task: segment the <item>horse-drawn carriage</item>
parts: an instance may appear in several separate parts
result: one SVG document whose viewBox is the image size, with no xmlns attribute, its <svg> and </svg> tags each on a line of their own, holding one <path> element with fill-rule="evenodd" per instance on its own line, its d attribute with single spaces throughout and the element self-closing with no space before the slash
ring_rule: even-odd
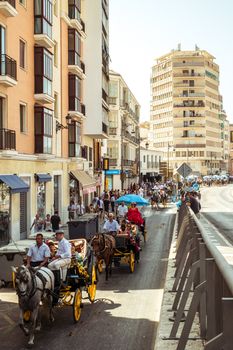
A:
<svg viewBox="0 0 233 350">
<path fill-rule="evenodd" d="M 86 290 L 89 300 L 93 303 L 95 299 L 97 281 L 96 268 L 93 252 L 85 239 L 74 239 L 69 241 L 71 245 L 72 253 L 71 263 L 67 270 L 66 279 L 59 289 L 59 296 L 54 287 L 54 276 L 52 271 L 45 267 L 38 269 L 28 268 L 24 265 L 14 269 L 14 281 L 19 299 L 20 313 L 20 326 L 26 335 L 29 335 L 29 345 L 33 345 L 34 341 L 34 332 L 36 328 L 40 327 L 40 323 L 39 310 L 41 302 L 49 308 L 49 317 L 52 322 L 54 320 L 52 308 L 54 298 L 59 300 L 58 307 L 68 306 L 72 306 L 73 310 L 73 318 L 75 323 L 80 319 L 82 304 L 82 292 Z"/>
</svg>

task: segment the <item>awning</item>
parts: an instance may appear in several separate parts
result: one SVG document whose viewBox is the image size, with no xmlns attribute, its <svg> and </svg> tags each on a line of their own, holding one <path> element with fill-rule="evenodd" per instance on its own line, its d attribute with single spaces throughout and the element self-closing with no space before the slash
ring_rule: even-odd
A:
<svg viewBox="0 0 233 350">
<path fill-rule="evenodd" d="M 29 190 L 29 185 L 24 182 L 21 178 L 16 175 L 0 175 L 0 181 L 1 181 L 7 185 L 11 190 L 12 193 L 28 192 Z"/>
<path fill-rule="evenodd" d="M 93 188 L 93 191 L 97 190 L 96 189 L 96 180 L 84 171 L 74 170 L 70 172 L 71 176 L 72 176 L 78 180 L 81 184 L 83 188 L 83 189 L 88 188 Z"/>
<path fill-rule="evenodd" d="M 44 182 L 48 182 L 52 180 L 52 178 L 50 174 L 36 174 L 36 179 L 39 183 Z"/>
</svg>

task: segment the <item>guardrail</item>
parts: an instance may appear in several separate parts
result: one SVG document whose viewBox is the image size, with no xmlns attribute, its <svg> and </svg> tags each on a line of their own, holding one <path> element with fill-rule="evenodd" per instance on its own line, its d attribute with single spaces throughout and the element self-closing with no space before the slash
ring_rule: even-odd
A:
<svg viewBox="0 0 233 350">
<path fill-rule="evenodd" d="M 175 260 L 176 272 L 172 292 L 176 292 L 172 308 L 174 312 L 174 322 L 168 339 L 179 339 L 176 350 L 185 350 L 186 346 L 196 313 L 199 317 L 200 329 L 200 337 L 203 341 L 205 350 L 231 350 L 233 346 L 232 317 L 233 317 L 233 267 L 226 261 L 229 255 L 233 256 L 233 247 L 223 247 L 220 249 L 214 244 L 209 234 L 196 217 L 184 203 L 179 210 L 177 225 L 177 251 Z M 185 321 L 180 336 L 177 335 L 180 323 L 185 317 Z M 187 301 L 189 305 L 186 316 Z M 227 255 L 223 253 L 224 249 L 227 250 Z"/>
</svg>

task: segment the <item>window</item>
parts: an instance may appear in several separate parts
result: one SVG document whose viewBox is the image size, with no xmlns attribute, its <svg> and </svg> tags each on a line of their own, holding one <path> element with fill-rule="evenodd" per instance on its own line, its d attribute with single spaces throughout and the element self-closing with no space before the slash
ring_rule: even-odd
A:
<svg viewBox="0 0 233 350">
<path fill-rule="evenodd" d="M 19 3 L 25 7 L 26 7 L 26 0 L 19 0 Z"/>
<path fill-rule="evenodd" d="M 70 123 L 68 127 L 68 133 L 69 151 L 69 157 L 80 157 L 81 153 L 81 127 L 80 123 L 74 121 Z"/>
<path fill-rule="evenodd" d="M 40 47 L 35 47 L 35 93 L 42 93 L 47 94 L 51 96 L 52 94 L 52 88 L 53 70 L 52 59 L 52 55 L 47 49 Z"/>
<path fill-rule="evenodd" d="M 78 76 L 74 75 L 69 75 L 69 111 L 76 111 L 81 112 L 81 80 Z"/>
<path fill-rule="evenodd" d="M 26 105 L 24 104 L 20 104 L 20 131 L 21 133 L 25 133 L 26 131 Z"/>
<path fill-rule="evenodd" d="M 34 30 L 35 34 L 45 34 L 52 38 L 52 23 L 53 9 L 53 5 L 52 0 L 35 0 L 34 3 Z"/>
<path fill-rule="evenodd" d="M 26 68 L 26 45 L 24 41 L 20 39 L 19 41 L 20 53 L 19 51 L 20 56 L 19 61 L 20 67 L 24 69 Z"/>
<path fill-rule="evenodd" d="M 40 107 L 36 106 L 35 109 L 35 153 L 42 153 L 51 154 L 52 152 L 52 133 L 53 135 L 52 129 L 53 111 L 49 109 L 44 107 Z"/>
<path fill-rule="evenodd" d="M 73 29 L 69 29 L 68 32 L 68 64 L 71 65 L 76 65 L 80 66 L 81 64 L 80 60 L 81 54 L 81 39 L 80 35 L 77 30 Z"/>
<path fill-rule="evenodd" d="M 89 147 L 89 161 L 92 161 L 93 159 L 93 148 L 91 147 Z"/>
<path fill-rule="evenodd" d="M 69 8 L 68 14 L 69 12 L 69 18 L 72 19 L 78 19 L 76 20 L 80 21 L 81 5 L 81 0 L 69 0 L 68 4 Z"/>
<path fill-rule="evenodd" d="M 233 131 L 230 131 L 230 142 L 233 142 Z"/>
</svg>

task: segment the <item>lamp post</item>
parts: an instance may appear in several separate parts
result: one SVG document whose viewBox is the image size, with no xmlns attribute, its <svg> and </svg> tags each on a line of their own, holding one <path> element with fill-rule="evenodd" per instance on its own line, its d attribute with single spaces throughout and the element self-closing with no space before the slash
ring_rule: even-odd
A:
<svg viewBox="0 0 233 350">
<path fill-rule="evenodd" d="M 66 123 L 67 125 L 65 126 L 57 121 L 56 122 L 56 134 L 59 130 L 68 129 L 69 125 L 69 123 L 72 119 L 72 118 L 69 114 L 64 118 L 66 119 Z"/>
</svg>

